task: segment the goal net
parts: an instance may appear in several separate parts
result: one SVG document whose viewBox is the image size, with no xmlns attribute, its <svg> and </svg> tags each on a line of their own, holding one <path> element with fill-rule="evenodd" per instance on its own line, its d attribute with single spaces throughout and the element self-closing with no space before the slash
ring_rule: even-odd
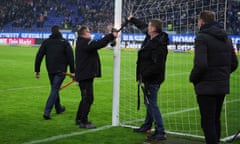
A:
<svg viewBox="0 0 240 144">
<path fill-rule="evenodd" d="M 165 128 L 168 133 L 204 138 L 200 124 L 200 118 L 199 111 L 193 86 L 189 81 L 189 75 L 192 68 L 193 60 L 194 40 L 197 30 L 197 17 L 200 12 L 204 10 L 210 10 L 216 12 L 217 21 L 221 23 L 226 29 L 227 19 L 227 15 L 226 15 L 228 6 L 226 0 L 122 0 L 122 20 L 126 19 L 129 15 L 139 18 L 147 23 L 151 19 L 161 19 L 163 22 L 163 30 L 168 33 L 171 42 L 168 48 L 169 52 L 167 60 L 165 81 L 161 86 L 159 91 L 158 100 L 159 107 L 163 117 Z M 141 45 L 144 36 L 134 25 L 129 25 L 122 30 L 121 45 L 122 49 L 121 54 L 120 83 L 120 99 L 119 120 L 121 126 L 132 127 L 139 127 L 144 121 L 146 111 L 143 100 L 143 93 L 141 92 L 140 110 L 137 110 L 137 87 L 135 70 L 136 66 L 137 52 Z M 223 107 L 222 116 L 222 136 L 223 140 L 226 140 L 240 130 L 240 122 L 239 124 L 240 113 L 239 109 L 240 105 L 240 100 L 239 79 L 240 71 L 238 71 L 233 73 L 231 77 L 231 93 L 227 96 Z"/>
</svg>

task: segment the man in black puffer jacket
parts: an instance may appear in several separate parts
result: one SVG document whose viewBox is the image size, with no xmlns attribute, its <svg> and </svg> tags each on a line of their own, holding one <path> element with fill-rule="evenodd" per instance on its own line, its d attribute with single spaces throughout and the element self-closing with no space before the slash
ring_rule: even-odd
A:
<svg viewBox="0 0 240 144">
<path fill-rule="evenodd" d="M 215 22 L 215 14 L 210 11 L 202 11 L 200 15 L 198 22 L 198 26 L 200 30 L 195 40 L 195 50 L 194 65 L 190 76 L 190 80 L 194 85 L 200 110 L 201 118 L 201 125 L 204 132 L 205 138 L 207 144 L 216 144 L 219 142 L 221 129 L 220 116 L 221 111 L 223 102 L 226 94 L 228 94 L 230 90 L 229 89 L 230 74 L 237 68 L 238 64 L 237 58 L 234 52 L 232 43 L 227 34 L 220 25 L 219 23 Z"/>
<path fill-rule="evenodd" d="M 56 25 L 52 27 L 52 33 L 49 38 L 44 41 L 41 45 L 36 56 L 35 63 L 35 70 L 36 78 L 40 78 L 40 67 L 44 56 L 46 56 L 45 61 L 46 59 L 46 65 L 50 82 L 51 86 L 51 89 L 50 94 L 46 103 L 46 104 L 43 117 L 47 120 L 51 118 L 50 115 L 52 109 L 55 104 L 56 113 L 59 114 L 65 111 L 65 107 L 60 105 L 60 100 L 59 93 L 60 87 L 65 77 L 66 76 L 62 73 L 67 71 L 67 66 L 70 66 L 70 71 L 73 77 L 74 75 L 74 57 L 72 48 L 67 40 L 63 39 L 59 26 Z"/>
<path fill-rule="evenodd" d="M 154 19 L 147 24 L 131 16 L 127 19 L 133 24 L 145 33 L 147 34 L 142 44 L 142 46 L 138 53 L 137 66 L 137 74 L 136 74 L 138 82 L 143 84 L 142 88 L 144 93 L 144 100 L 147 110 L 144 124 L 139 128 L 134 130 L 134 132 L 148 132 L 151 128 L 154 121 L 155 124 L 155 129 L 156 129 L 154 134 L 147 137 L 148 141 L 154 141 L 165 140 L 166 138 L 163 121 L 157 102 L 158 92 L 160 85 L 164 80 L 165 72 L 165 66 L 168 52 L 167 47 L 169 41 L 168 34 L 162 31 L 162 23 L 160 20 Z"/>
</svg>

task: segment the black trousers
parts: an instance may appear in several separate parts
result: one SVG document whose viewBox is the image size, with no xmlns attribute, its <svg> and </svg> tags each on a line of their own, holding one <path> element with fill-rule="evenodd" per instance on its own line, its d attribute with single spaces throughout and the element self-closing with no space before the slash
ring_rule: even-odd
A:
<svg viewBox="0 0 240 144">
<path fill-rule="evenodd" d="M 206 144 L 218 144 L 220 140 L 221 132 L 221 122 L 220 117 L 223 103 L 225 96 L 224 94 L 220 95 L 198 95 L 197 98 L 198 103 L 200 111 L 201 119 L 201 126 L 203 130 L 205 136 Z"/>
<path fill-rule="evenodd" d="M 76 121 L 80 121 L 79 120 L 83 123 L 89 122 L 88 121 L 88 115 L 90 111 L 90 108 L 93 102 L 94 97 L 93 92 L 93 79 L 89 79 L 85 80 L 79 81 L 79 85 L 81 93 L 81 96 L 82 98 L 79 104 L 79 105 L 76 117 Z"/>
</svg>

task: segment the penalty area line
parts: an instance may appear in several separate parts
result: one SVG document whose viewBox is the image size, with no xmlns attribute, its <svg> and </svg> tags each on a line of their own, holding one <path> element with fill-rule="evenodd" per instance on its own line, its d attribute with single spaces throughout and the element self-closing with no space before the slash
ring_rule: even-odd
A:
<svg viewBox="0 0 240 144">
<path fill-rule="evenodd" d="M 52 136 L 44 139 L 29 141 L 31 142 L 25 142 L 21 144 L 35 144 L 47 142 L 61 139 L 70 137 L 74 136 L 81 135 L 94 132 L 108 129 L 114 126 L 110 125 L 105 125 L 107 126 L 103 126 L 95 129 L 91 129 L 84 131 L 78 132 L 74 132 L 67 134 L 62 134 L 54 136 Z"/>
<path fill-rule="evenodd" d="M 33 89 L 37 89 L 49 87 L 50 86 L 34 86 L 30 87 L 26 87 L 12 88 L 4 89 L 0 89 L 0 92 L 13 91 L 26 90 Z"/>
</svg>

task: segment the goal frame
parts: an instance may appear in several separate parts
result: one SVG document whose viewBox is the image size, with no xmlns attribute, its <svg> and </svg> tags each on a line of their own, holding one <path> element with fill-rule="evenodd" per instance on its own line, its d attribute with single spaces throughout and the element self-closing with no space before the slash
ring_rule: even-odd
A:
<svg viewBox="0 0 240 144">
<path fill-rule="evenodd" d="M 113 67 L 113 82 L 112 101 L 112 126 L 118 126 L 129 127 L 133 128 L 135 126 L 127 125 L 122 125 L 120 122 L 119 109 L 120 111 L 120 68 L 121 46 L 121 34 L 116 40 L 116 44 L 113 49 L 114 50 L 114 54 L 113 58 L 114 62 Z M 122 18 L 123 0 L 115 0 L 114 3 L 114 28 L 120 28 L 121 26 Z M 204 136 L 188 134 L 184 133 L 173 132 L 167 131 L 167 133 L 191 137 L 204 139 Z M 224 29 L 226 29 L 227 9 L 228 0 L 225 0 L 224 22 Z M 221 139 L 221 141 L 228 141 L 234 138 L 234 134 L 233 136 L 226 137 Z M 227 117 L 226 113 L 227 113 L 226 101 L 225 103 L 224 101 L 224 106 L 223 106 L 225 110 L 224 113 L 225 113 L 225 117 Z M 235 137 L 240 137 L 240 134 L 239 134 Z M 225 126 L 228 127 L 226 122 Z M 226 132 L 227 134 L 228 136 L 228 132 Z"/>
</svg>

